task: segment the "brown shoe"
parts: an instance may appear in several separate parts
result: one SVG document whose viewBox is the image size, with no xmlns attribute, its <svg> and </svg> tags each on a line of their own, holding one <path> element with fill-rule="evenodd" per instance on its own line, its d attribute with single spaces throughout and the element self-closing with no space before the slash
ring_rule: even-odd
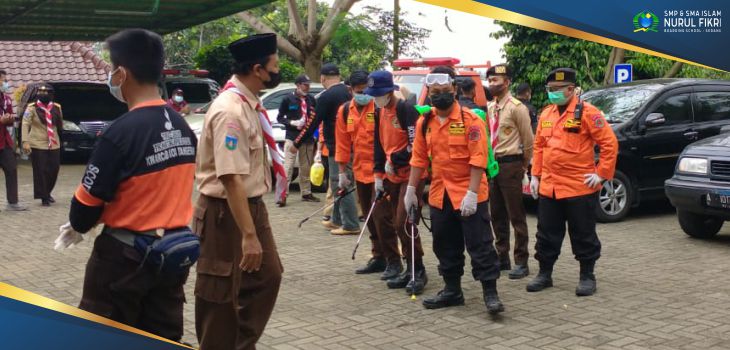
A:
<svg viewBox="0 0 730 350">
<path fill-rule="evenodd" d="M 331 231 L 331 234 L 334 235 L 355 235 L 359 234 L 359 230 L 348 230 L 343 228 L 339 228 Z"/>
<path fill-rule="evenodd" d="M 342 227 L 335 224 L 330 221 L 323 221 L 321 222 L 324 227 L 329 230 L 332 230 L 341 228 Z"/>
</svg>

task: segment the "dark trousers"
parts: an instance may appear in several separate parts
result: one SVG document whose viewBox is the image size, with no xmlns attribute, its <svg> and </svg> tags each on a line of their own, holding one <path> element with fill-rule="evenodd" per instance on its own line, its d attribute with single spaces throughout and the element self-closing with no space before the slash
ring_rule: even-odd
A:
<svg viewBox="0 0 730 350">
<path fill-rule="evenodd" d="M 49 199 L 56 183 L 60 167 L 60 149 L 50 150 L 37 149 L 33 148 L 31 151 L 31 157 L 33 172 L 34 194 L 34 198 L 45 200 Z"/>
<path fill-rule="evenodd" d="M 596 217 L 595 211 L 598 193 L 588 195 L 569 198 L 559 200 L 541 196 L 538 205 L 538 228 L 536 244 L 536 259 L 540 262 L 552 266 L 558 258 L 566 230 L 565 224 L 567 221 L 572 250 L 577 261 L 593 262 L 600 257 L 601 245 L 596 232 Z"/>
<path fill-rule="evenodd" d="M 499 163 L 500 170 L 498 174 L 490 183 L 490 204 L 491 216 L 495 237 L 495 245 L 499 258 L 500 263 L 509 265 L 510 259 L 509 255 L 510 247 L 510 222 L 514 230 L 515 239 L 514 256 L 514 262 L 518 265 L 526 265 L 528 261 L 528 233 L 525 209 L 522 196 L 522 182 L 524 171 L 521 160 Z"/>
<path fill-rule="evenodd" d="M 389 263 L 398 262 L 401 256 L 398 247 L 398 237 L 393 227 L 393 221 L 391 201 L 384 199 L 377 202 L 373 208 L 373 212 L 367 224 L 367 228 L 370 234 L 370 238 L 372 245 L 372 254 L 373 258 L 383 258 Z M 356 181 L 356 188 L 361 207 L 363 211 L 363 215 L 367 216 L 370 209 L 375 198 L 374 184 L 367 184 Z"/>
<path fill-rule="evenodd" d="M 433 250 L 439 261 L 438 271 L 445 279 L 451 277 L 461 277 L 464 272 L 465 257 L 464 252 L 465 246 L 471 258 L 472 274 L 475 280 L 485 281 L 497 279 L 500 274 L 496 251 L 493 245 L 493 237 L 489 223 L 488 202 L 478 203 L 476 213 L 467 217 L 462 217 L 452 206 L 446 192 L 442 209 L 431 207 L 430 211 L 433 231 Z"/>
<path fill-rule="evenodd" d="M 393 227 L 400 241 L 403 253 L 410 266 L 411 266 L 411 235 L 413 229 L 416 236 L 413 243 L 415 254 L 415 261 L 416 265 L 422 265 L 422 258 L 424 254 L 419 233 L 418 232 L 417 224 L 420 217 L 420 206 L 416 213 L 417 217 L 413 220 L 417 225 L 412 225 L 408 223 L 408 214 L 405 209 L 404 198 L 408 183 L 404 182 L 399 184 L 390 182 L 386 179 L 384 183 L 385 192 L 389 199 L 391 206 L 391 214 L 393 218 Z M 416 195 L 419 199 L 422 195 L 425 183 L 422 180 L 416 188 Z"/>
<path fill-rule="evenodd" d="M 235 350 L 255 349 L 255 345 L 262 334 L 274 308 L 280 286 L 283 270 L 272 233 L 267 210 L 260 197 L 248 201 L 257 236 L 263 251 L 263 260 L 260 270 L 252 273 L 245 272 L 240 269 L 242 258 L 242 235 L 231 213 L 226 200 L 200 195 L 194 211 L 193 230 L 201 237 L 201 253 L 197 267 L 197 277 L 195 289 L 196 303 L 195 308 L 196 332 L 201 350 Z"/>
<path fill-rule="evenodd" d="M 7 146 L 0 150 L 0 168 L 2 168 L 5 177 L 6 193 L 8 203 L 13 204 L 18 203 L 18 188 L 17 165 L 16 157 L 13 148 Z"/>
<path fill-rule="evenodd" d="M 86 267 L 82 297 L 79 308 L 93 313 L 143 330 L 174 341 L 179 341 L 183 334 L 183 305 L 185 298 L 183 286 L 187 279 L 188 273 L 177 275 L 162 275 L 147 267 L 139 268 L 142 257 L 137 250 L 106 233 L 101 233 L 97 238 Z"/>
</svg>

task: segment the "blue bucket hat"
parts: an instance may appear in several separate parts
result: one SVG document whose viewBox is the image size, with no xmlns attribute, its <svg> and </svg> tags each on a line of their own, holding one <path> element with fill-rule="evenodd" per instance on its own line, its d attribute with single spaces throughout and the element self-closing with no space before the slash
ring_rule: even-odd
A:
<svg viewBox="0 0 730 350">
<path fill-rule="evenodd" d="M 375 97 L 383 96 L 395 90 L 399 90 L 398 86 L 394 84 L 393 77 L 391 72 L 380 70 L 382 71 L 376 71 L 371 73 L 368 78 L 368 86 L 363 93 Z"/>
</svg>

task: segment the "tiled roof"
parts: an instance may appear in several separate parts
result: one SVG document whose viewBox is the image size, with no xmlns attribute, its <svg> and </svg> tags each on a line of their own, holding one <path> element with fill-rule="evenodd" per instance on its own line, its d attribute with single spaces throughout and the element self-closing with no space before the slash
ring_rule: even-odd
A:
<svg viewBox="0 0 730 350">
<path fill-rule="evenodd" d="M 0 41 L 0 69 L 6 70 L 12 90 L 25 84 L 47 81 L 69 80 L 80 81 L 105 82 L 110 65 L 94 54 L 89 44 L 77 42 L 49 42 L 27 41 Z"/>
</svg>

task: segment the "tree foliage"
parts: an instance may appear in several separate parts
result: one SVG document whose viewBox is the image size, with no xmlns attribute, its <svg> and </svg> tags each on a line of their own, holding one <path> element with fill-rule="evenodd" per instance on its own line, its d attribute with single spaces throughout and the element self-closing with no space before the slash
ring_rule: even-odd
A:
<svg viewBox="0 0 730 350">
<path fill-rule="evenodd" d="M 565 36 L 506 22 L 496 21 L 503 29 L 490 35 L 494 38 L 509 38 L 503 49 L 505 58 L 513 72 L 513 87 L 522 82 L 529 83 L 533 91 L 533 103 L 539 107 L 547 104 L 547 97 L 544 86 L 547 73 L 553 69 L 560 67 L 574 68 L 578 74 L 578 84 L 584 91 L 602 85 L 606 67 L 612 47 L 588 41 Z M 662 78 L 670 69 L 674 63 L 670 60 L 632 51 L 626 51 L 624 61 L 633 65 L 633 80 L 643 79 Z M 676 76 L 687 78 L 714 78 L 729 79 L 730 75 L 722 72 L 684 64 Z"/>
</svg>

